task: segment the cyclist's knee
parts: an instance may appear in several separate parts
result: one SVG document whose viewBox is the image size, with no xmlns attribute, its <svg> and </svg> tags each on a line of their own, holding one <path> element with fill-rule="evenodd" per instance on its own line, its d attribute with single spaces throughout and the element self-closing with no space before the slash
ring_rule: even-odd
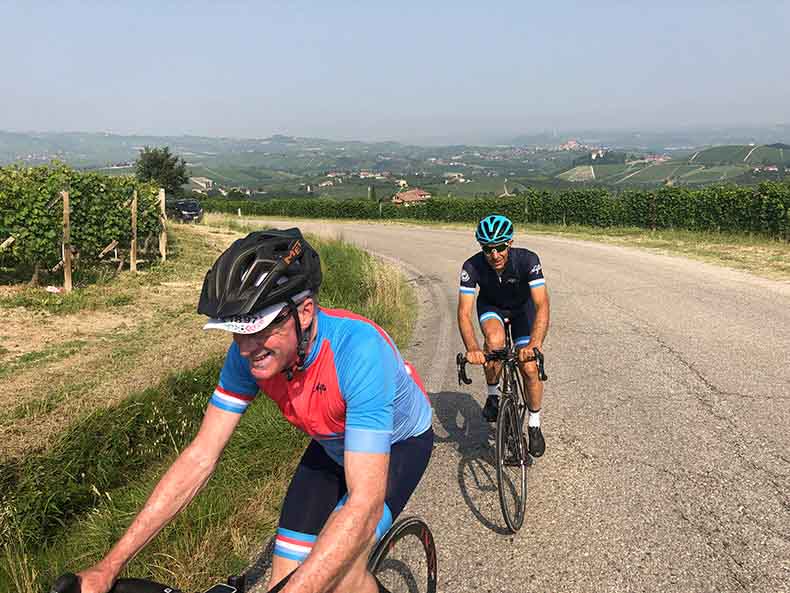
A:
<svg viewBox="0 0 790 593">
<path fill-rule="evenodd" d="M 524 376 L 529 383 L 539 383 L 539 375 L 537 365 L 534 361 L 530 361 L 526 362 L 521 362 L 520 365 L 521 370 Z"/>
<path fill-rule="evenodd" d="M 505 342 L 505 336 L 504 329 L 501 324 L 491 319 L 491 323 L 486 323 L 482 328 L 485 341 L 486 349 L 490 351 L 504 348 Z"/>
<path fill-rule="evenodd" d="M 503 349 L 505 346 L 505 335 L 503 331 L 496 330 L 487 332 L 484 334 L 485 338 L 485 349 L 489 352 L 496 350 Z"/>
</svg>

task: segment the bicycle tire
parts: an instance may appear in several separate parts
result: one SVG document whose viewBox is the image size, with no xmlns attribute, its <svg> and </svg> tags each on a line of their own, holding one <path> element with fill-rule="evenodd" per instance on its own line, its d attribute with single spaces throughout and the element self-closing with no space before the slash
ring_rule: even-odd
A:
<svg viewBox="0 0 790 593">
<path fill-rule="evenodd" d="M 515 534 L 521 527 L 525 516 L 527 492 L 527 471 L 528 455 L 524 447 L 523 431 L 519 414 L 515 403 L 512 397 L 502 397 L 496 427 L 496 462 L 497 478 L 500 504 L 505 522 L 509 530 Z M 516 468 L 514 479 L 509 479 L 510 475 L 506 472 L 506 468 Z M 510 494 L 514 499 L 512 512 L 509 502 Z"/>
<path fill-rule="evenodd" d="M 426 523 L 417 517 L 404 517 L 395 522 L 374 548 L 368 560 L 368 570 L 375 575 L 381 568 L 388 555 L 394 548 L 398 541 L 408 536 L 415 537 L 421 544 L 425 554 L 426 574 L 425 593 L 435 593 L 437 585 L 437 558 L 435 545 L 432 533 Z"/>
</svg>

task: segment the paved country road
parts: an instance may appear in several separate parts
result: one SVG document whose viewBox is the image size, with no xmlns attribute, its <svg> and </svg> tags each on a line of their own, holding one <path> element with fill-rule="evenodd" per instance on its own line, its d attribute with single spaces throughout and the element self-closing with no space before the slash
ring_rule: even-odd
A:
<svg viewBox="0 0 790 593">
<path fill-rule="evenodd" d="M 515 244 L 535 250 L 541 256 L 552 305 L 552 323 L 545 350 L 548 374 L 543 420 L 548 452 L 529 471 L 528 509 L 524 527 L 515 537 L 506 533 L 499 509 L 489 427 L 479 417 L 485 387 L 481 371 L 474 369 L 472 386 L 458 388 L 453 357 L 462 347 L 455 320 L 459 266 L 475 249 L 472 232 L 402 225 L 298 221 L 304 231 L 341 236 L 368 250 L 400 262 L 418 289 L 421 307 L 413 345 L 405 352 L 422 374 L 434 405 L 437 443 L 430 466 L 406 511 L 424 516 L 431 526 L 439 549 L 440 592 L 630 592 L 645 591 L 778 592 L 790 588 L 790 285 L 686 259 L 626 248 L 545 236 L 517 235 Z"/>
</svg>

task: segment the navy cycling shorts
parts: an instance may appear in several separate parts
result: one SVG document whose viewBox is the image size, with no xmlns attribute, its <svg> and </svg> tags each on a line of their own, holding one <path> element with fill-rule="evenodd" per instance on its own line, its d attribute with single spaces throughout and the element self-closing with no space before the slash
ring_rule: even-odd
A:
<svg viewBox="0 0 790 593">
<path fill-rule="evenodd" d="M 531 329 L 533 325 L 535 317 L 535 311 L 533 303 L 529 301 L 513 309 L 506 310 L 502 308 L 482 302 L 478 297 L 477 304 L 477 313 L 481 328 L 484 321 L 491 318 L 497 318 L 504 326 L 504 317 L 509 316 L 511 327 L 511 337 L 516 350 L 525 347 L 529 344 L 531 336 Z"/>
<path fill-rule="evenodd" d="M 306 449 L 292 479 L 283 504 L 275 542 L 274 555 L 301 562 L 307 558 L 318 535 L 331 514 L 345 503 L 347 496 L 347 487 L 343 467 L 330 458 L 321 445 L 313 439 Z M 385 504 L 376 532 L 376 540 L 380 539 L 403 509 L 419 482 L 427 466 L 432 452 L 434 437 L 434 431 L 430 428 L 421 434 L 396 443 L 391 446 Z"/>
</svg>

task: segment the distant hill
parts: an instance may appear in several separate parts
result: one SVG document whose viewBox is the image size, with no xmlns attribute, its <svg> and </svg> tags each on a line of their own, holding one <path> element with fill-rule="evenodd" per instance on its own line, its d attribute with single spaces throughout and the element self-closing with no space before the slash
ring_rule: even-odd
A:
<svg viewBox="0 0 790 593">
<path fill-rule="evenodd" d="M 701 150 L 693 154 L 689 159 L 689 163 L 708 166 L 745 165 L 753 166 L 770 165 L 779 165 L 790 166 L 790 146 L 781 142 L 768 145 L 738 145 L 716 146 Z"/>
</svg>

